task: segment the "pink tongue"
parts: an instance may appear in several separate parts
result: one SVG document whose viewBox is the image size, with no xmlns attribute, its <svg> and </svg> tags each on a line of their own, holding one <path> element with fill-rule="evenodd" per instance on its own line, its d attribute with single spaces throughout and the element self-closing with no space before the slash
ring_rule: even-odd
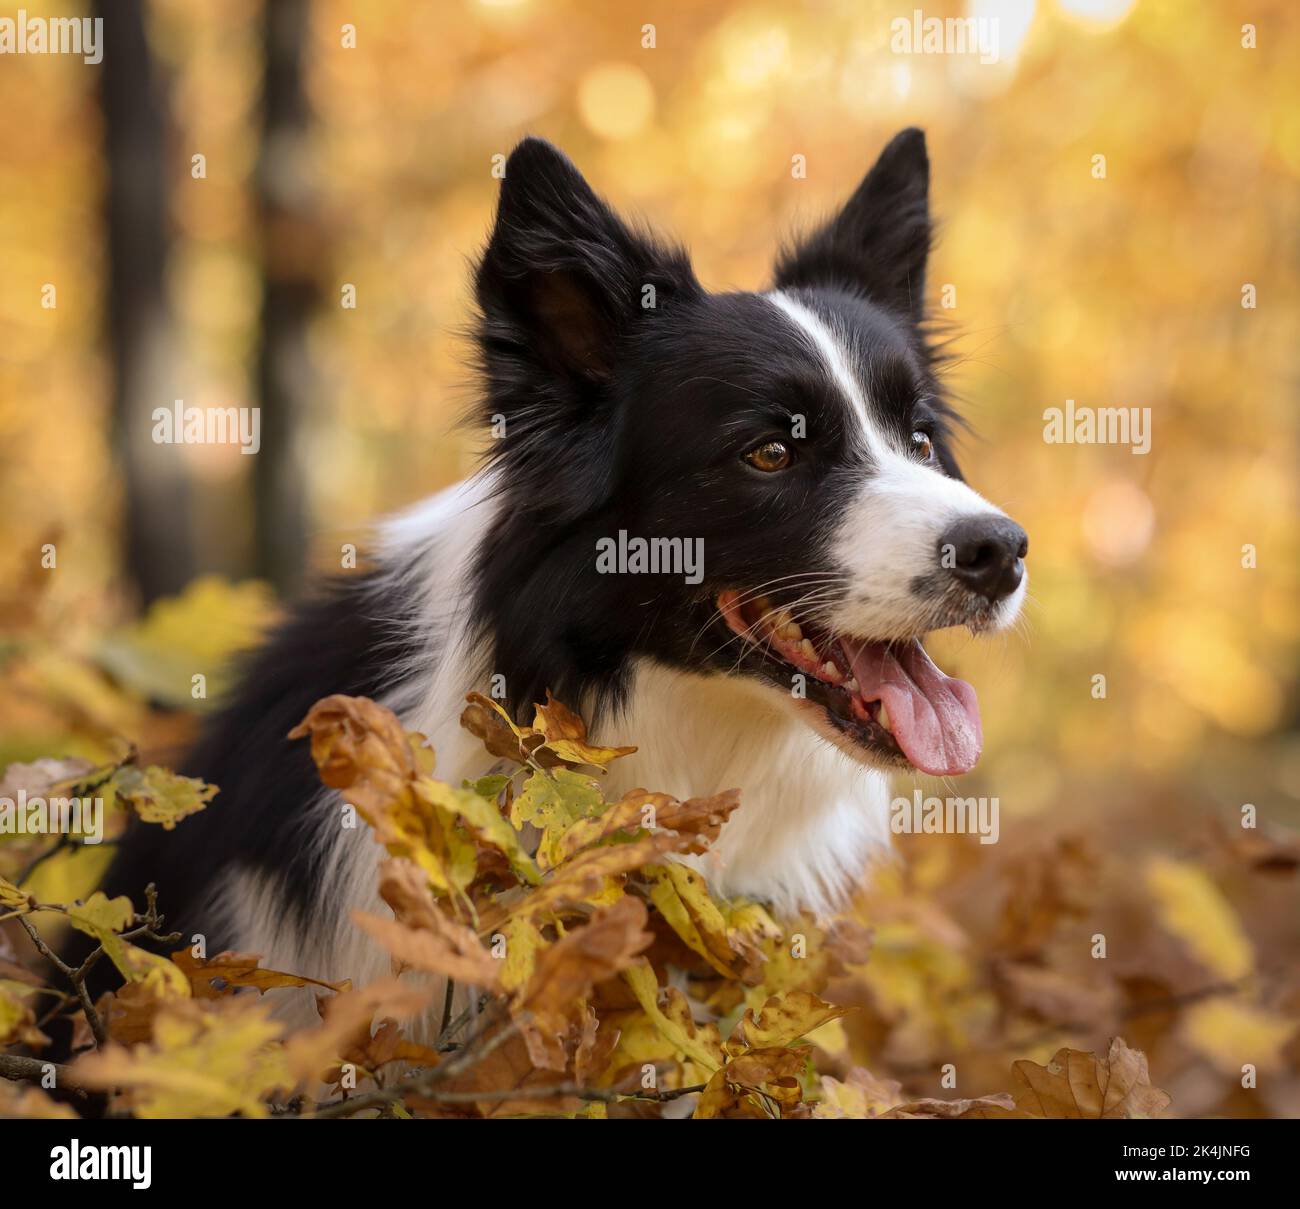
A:
<svg viewBox="0 0 1300 1209">
<path fill-rule="evenodd" d="M 846 639 L 843 644 L 864 699 L 880 700 L 888 712 L 891 731 L 907 758 L 921 771 L 934 775 L 953 775 L 968 772 L 976 764 L 982 749 L 982 731 L 976 692 L 967 682 L 945 676 L 916 641 L 894 647 L 878 642 L 860 644 Z"/>
</svg>

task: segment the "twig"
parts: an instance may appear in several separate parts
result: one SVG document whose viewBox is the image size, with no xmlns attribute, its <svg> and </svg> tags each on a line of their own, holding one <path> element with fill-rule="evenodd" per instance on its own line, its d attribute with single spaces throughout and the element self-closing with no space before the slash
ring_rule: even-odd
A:
<svg viewBox="0 0 1300 1209">
<path fill-rule="evenodd" d="M 65 977 L 71 981 L 98 1047 L 104 1046 L 108 1040 L 106 1031 L 91 998 L 85 983 L 85 972 L 93 963 L 89 959 L 76 969 L 69 966 L 50 949 L 26 916 L 21 916 L 17 919 L 39 952 Z"/>
<path fill-rule="evenodd" d="M 54 1072 L 56 1087 L 84 1098 L 93 1090 L 81 1082 L 72 1068 L 64 1064 L 54 1063 L 37 1058 L 10 1054 L 0 1054 L 0 1076 L 9 1079 L 43 1083 L 50 1070 Z"/>
<path fill-rule="evenodd" d="M 41 910 L 65 914 L 73 913 L 65 905 L 38 904 L 16 917 L 39 953 L 71 983 L 98 1047 L 103 1047 L 108 1041 L 107 1033 L 90 996 L 86 983 L 87 976 L 105 952 L 102 944 L 96 946 L 76 968 L 69 966 L 48 946 L 27 916 Z M 134 915 L 135 926 L 120 934 L 123 941 L 144 937 L 162 944 L 174 943 L 181 938 L 179 932 L 161 936 L 156 930 L 165 918 L 157 913 L 157 894 L 155 885 L 151 882 L 145 889 L 147 908 L 145 913 Z"/>
<path fill-rule="evenodd" d="M 451 1041 L 469 1021 L 484 1011 L 491 997 L 484 996 L 464 1009 L 450 1024 L 443 1028 L 434 1044 L 434 1048 L 440 1052 L 445 1052 L 462 1048 Z"/>
<path fill-rule="evenodd" d="M 446 983 L 443 1012 L 439 1032 L 440 1039 L 448 1028 L 451 1016 L 456 985 L 454 979 L 448 978 Z"/>
<path fill-rule="evenodd" d="M 436 1085 L 473 1067 L 517 1034 L 519 1027 L 517 1022 L 508 1023 L 490 1038 L 487 1033 L 500 1019 L 500 1011 L 491 1014 L 466 1044 L 465 1048 L 444 1063 L 417 1071 L 387 1088 L 353 1097 L 319 1108 L 314 1115 L 321 1118 L 347 1117 L 361 1111 L 397 1102 L 407 1095 L 427 1095 Z"/>
</svg>

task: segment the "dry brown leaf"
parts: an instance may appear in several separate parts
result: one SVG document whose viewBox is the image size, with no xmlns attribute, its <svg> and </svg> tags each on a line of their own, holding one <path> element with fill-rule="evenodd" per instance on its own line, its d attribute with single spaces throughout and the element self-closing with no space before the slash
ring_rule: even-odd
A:
<svg viewBox="0 0 1300 1209">
<path fill-rule="evenodd" d="M 729 1053 L 738 1054 L 747 1048 L 755 1049 L 788 1046 L 825 1024 L 847 1014 L 848 1009 L 829 1005 L 807 991 L 795 990 L 769 997 L 756 1015 L 752 1009 L 746 1010 L 726 1045 Z"/>
<path fill-rule="evenodd" d="M 902 1101 L 901 1084 L 896 1081 L 880 1079 L 864 1067 L 853 1067 L 843 1081 L 828 1077 L 821 1078 L 821 1096 L 813 1111 L 813 1117 L 831 1119 L 870 1119 L 882 1116 Z"/>
<path fill-rule="evenodd" d="M 727 1062 L 709 1081 L 693 1114 L 694 1119 L 751 1118 L 769 1119 L 787 1116 L 803 1102 L 799 1076 L 804 1069 L 811 1047 L 785 1048 L 753 1049 Z"/>
<path fill-rule="evenodd" d="M 294 1034 L 285 1044 L 285 1060 L 291 1076 L 300 1084 L 322 1080 L 329 1071 L 337 1067 L 338 1060 L 346 1049 L 354 1043 L 360 1029 L 369 1030 L 375 1019 L 405 1020 L 426 1007 L 433 997 L 432 989 L 392 978 L 377 981 L 367 986 L 317 1000 L 323 1018 L 319 1027 Z"/>
<path fill-rule="evenodd" d="M 394 713 L 366 698 L 335 695 L 316 702 L 302 722 L 288 733 L 290 740 L 310 735 L 311 753 L 323 782 L 332 788 L 349 790 L 349 800 L 375 808 L 400 795 L 420 770 L 409 738 Z"/>
<path fill-rule="evenodd" d="M 1015 1111 L 1006 1114 L 993 1109 L 992 1115 L 1052 1119 L 1111 1119 L 1157 1117 L 1170 1103 L 1170 1096 L 1150 1083 L 1146 1055 L 1128 1047 L 1121 1037 L 1112 1039 L 1106 1058 L 1099 1058 L 1096 1054 L 1063 1048 L 1044 1067 L 1024 1059 L 1013 1064 Z"/>
<path fill-rule="evenodd" d="M 718 838 L 722 826 L 740 805 L 739 789 L 729 789 L 708 797 L 692 798 L 683 802 L 672 799 L 657 812 L 656 825 L 691 838 L 681 851 L 701 853 Z"/>
<path fill-rule="evenodd" d="M 883 1114 L 884 1119 L 988 1119 L 994 1114 L 1000 1117 L 1010 1114 L 1017 1105 L 1010 1095 L 997 1094 L 984 1097 L 949 1101 L 929 1098 L 900 1104 Z"/>
<path fill-rule="evenodd" d="M 226 951 L 209 958 L 197 958 L 188 947 L 170 954 L 171 961 L 183 971 L 190 984 L 192 997 L 196 999 L 215 999 L 234 994 L 236 988 L 251 988 L 263 993 L 271 989 L 317 986 L 337 992 L 347 991 L 351 986 L 350 981 L 330 982 L 268 969 L 260 968 L 260 955 Z"/>
<path fill-rule="evenodd" d="M 573 930 L 538 954 L 533 975 L 512 1009 L 536 1066 L 559 1071 L 568 1066 L 569 1045 L 576 1026 L 584 1019 L 586 1001 L 593 987 L 627 969 L 654 938 L 645 929 L 647 915 L 644 903 L 638 898 L 625 897 L 596 913 L 587 925 Z"/>
<path fill-rule="evenodd" d="M 394 920 L 355 910 L 352 917 L 356 924 L 389 953 L 398 969 L 414 969 L 447 977 L 459 983 L 490 989 L 496 987 L 501 965 L 480 942 L 472 930 L 445 917 L 434 916 L 436 929 L 411 927 Z"/>
</svg>

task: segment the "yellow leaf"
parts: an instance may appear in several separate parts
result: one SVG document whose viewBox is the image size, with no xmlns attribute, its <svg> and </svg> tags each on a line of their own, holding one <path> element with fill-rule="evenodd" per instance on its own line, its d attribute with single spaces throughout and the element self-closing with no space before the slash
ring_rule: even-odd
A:
<svg viewBox="0 0 1300 1209">
<path fill-rule="evenodd" d="M 112 634 L 102 642 L 97 653 L 100 662 L 115 678 L 143 696 L 173 706 L 195 709 L 219 698 L 229 681 L 230 655 L 255 645 L 274 616 L 274 598 L 267 585 L 253 581 L 234 585 L 214 575 L 194 579 L 179 596 L 158 600 L 141 620 Z M 194 699 L 191 678 L 198 672 L 207 677 L 207 698 Z"/>
<path fill-rule="evenodd" d="M 846 1015 L 848 1009 L 829 1005 L 807 991 L 793 990 L 769 998 L 757 1014 L 748 1008 L 726 1045 L 729 1053 L 736 1054 L 747 1048 L 770 1048 L 790 1045 L 825 1024 Z"/>
<path fill-rule="evenodd" d="M 562 824 L 555 828 L 555 834 L 538 850 L 542 863 L 547 866 L 560 864 L 577 853 L 618 835 L 633 836 L 643 830 L 646 809 L 674 801 L 668 795 L 648 794 L 642 790 L 634 790 L 593 817 L 580 817 L 566 826 Z"/>
<path fill-rule="evenodd" d="M 1229 1078 L 1241 1078 L 1243 1065 L 1250 1064 L 1260 1069 L 1277 1070 L 1282 1066 L 1284 1048 L 1297 1029 L 1296 1022 L 1235 999 L 1211 998 L 1187 1007 L 1181 1016 L 1180 1031 L 1183 1039 L 1212 1063 L 1215 1068 Z"/>
<path fill-rule="evenodd" d="M 500 984 L 505 991 L 517 990 L 531 979 L 535 966 L 537 954 L 546 944 L 541 932 L 533 921 L 526 917 L 516 917 L 506 921 L 498 930 L 505 942 L 505 957 L 501 963 Z"/>
<path fill-rule="evenodd" d="M 134 1114 L 143 1119 L 243 1116 L 266 1117 L 266 1097 L 290 1083 L 284 1056 L 277 1043 L 282 1027 L 270 1017 L 270 1005 L 251 997 L 233 997 L 220 1000 L 172 1002 L 162 1008 L 155 1019 L 153 1041 L 128 1050 L 114 1043 L 77 1061 L 72 1069 L 89 1086 L 125 1088 Z"/>
<path fill-rule="evenodd" d="M 78 1114 L 69 1106 L 55 1101 L 38 1087 L 23 1087 L 7 1080 L 0 1080 L 0 1119 L 36 1119 L 79 1120 Z"/>
<path fill-rule="evenodd" d="M 796 1048 L 775 1047 L 751 1050 L 733 1058 L 717 1071 L 704 1090 L 693 1114 L 693 1119 L 726 1119 L 735 1118 L 774 1119 L 786 1115 L 802 1102 L 802 1090 L 799 1079 L 810 1051 L 808 1047 Z"/>
<path fill-rule="evenodd" d="M 28 1004 L 16 994 L 0 984 L 0 1047 L 18 1044 L 41 1047 L 48 1043 L 48 1038 L 43 1035 L 36 1026 L 34 1013 Z"/>
<path fill-rule="evenodd" d="M 70 908 L 68 914 L 73 926 L 93 936 L 97 936 L 103 931 L 119 932 L 127 927 L 133 921 L 135 914 L 131 901 L 126 895 L 110 899 L 101 891 L 96 891 L 85 901 Z"/>
<path fill-rule="evenodd" d="M 547 875 L 541 884 L 522 897 L 507 904 L 499 903 L 482 915 L 483 929 L 496 929 L 507 919 L 527 919 L 542 924 L 555 914 L 612 904 L 622 894 L 621 883 L 626 874 L 653 861 L 676 844 L 676 837 L 670 834 L 645 835 L 630 843 L 591 849 L 580 854 Z"/>
<path fill-rule="evenodd" d="M 1254 966 L 1253 949 L 1231 906 L 1205 872 L 1190 864 L 1158 855 L 1149 861 L 1146 870 L 1146 885 L 1155 902 L 1162 925 L 1206 968 L 1226 981 L 1237 981 L 1250 973 Z"/>
<path fill-rule="evenodd" d="M 633 746 L 619 747 L 600 746 L 588 743 L 585 722 L 561 703 L 555 700 L 548 690 L 546 704 L 536 704 L 533 730 L 545 736 L 545 747 L 559 758 L 572 763 L 604 767 L 615 759 L 634 753 L 637 749 Z"/>
<path fill-rule="evenodd" d="M 902 1100 L 901 1084 L 895 1081 L 880 1079 L 864 1068 L 856 1067 L 849 1071 L 844 1082 L 825 1076 L 820 1081 L 820 1098 L 813 1110 L 814 1117 L 829 1119 L 868 1119 L 881 1117 Z"/>
<path fill-rule="evenodd" d="M 142 770 L 129 765 L 120 770 L 110 783 L 120 802 L 145 822 L 159 824 L 166 830 L 172 830 L 179 821 L 203 809 L 218 792 L 218 788 L 199 779 L 181 776 L 154 765 Z"/>
<path fill-rule="evenodd" d="M 502 815 L 495 802 L 472 790 L 454 788 L 426 777 L 414 782 L 414 791 L 422 801 L 438 806 L 451 815 L 461 818 L 469 829 L 482 842 L 496 849 L 505 855 L 513 871 L 525 882 L 536 885 L 541 879 L 541 871 L 522 845 L 518 833 Z"/>
<path fill-rule="evenodd" d="M 0 909 L 6 910 L 23 909 L 29 904 L 29 895 L 4 878 L 0 876 Z"/>
<path fill-rule="evenodd" d="M 651 882 L 651 899 L 666 921 L 688 946 L 726 978 L 734 975 L 735 954 L 729 940 L 727 922 L 720 909 L 710 896 L 704 879 L 698 872 L 680 864 L 671 863 L 666 865 L 647 869 L 646 874 Z"/>
<path fill-rule="evenodd" d="M 715 1025 L 695 1025 L 684 997 L 674 987 L 666 990 L 666 1010 L 659 1008 L 659 988 L 653 969 L 647 961 L 642 960 L 624 972 L 623 976 L 646 1015 L 660 1034 L 671 1043 L 674 1049 L 711 1073 L 718 1071 L 726 1059 Z"/>
</svg>

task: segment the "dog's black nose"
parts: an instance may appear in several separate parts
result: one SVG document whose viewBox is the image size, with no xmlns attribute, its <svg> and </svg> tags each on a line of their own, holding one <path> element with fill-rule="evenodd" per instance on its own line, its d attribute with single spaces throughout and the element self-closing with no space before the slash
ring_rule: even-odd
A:
<svg viewBox="0 0 1300 1209">
<path fill-rule="evenodd" d="M 1015 591 L 1020 584 L 1024 573 L 1022 560 L 1027 553 L 1028 539 L 1024 530 L 1011 519 L 1000 516 L 978 516 L 964 518 L 953 525 L 943 536 L 940 543 L 941 565 L 949 569 L 959 581 L 991 602 L 997 602 Z"/>
</svg>

